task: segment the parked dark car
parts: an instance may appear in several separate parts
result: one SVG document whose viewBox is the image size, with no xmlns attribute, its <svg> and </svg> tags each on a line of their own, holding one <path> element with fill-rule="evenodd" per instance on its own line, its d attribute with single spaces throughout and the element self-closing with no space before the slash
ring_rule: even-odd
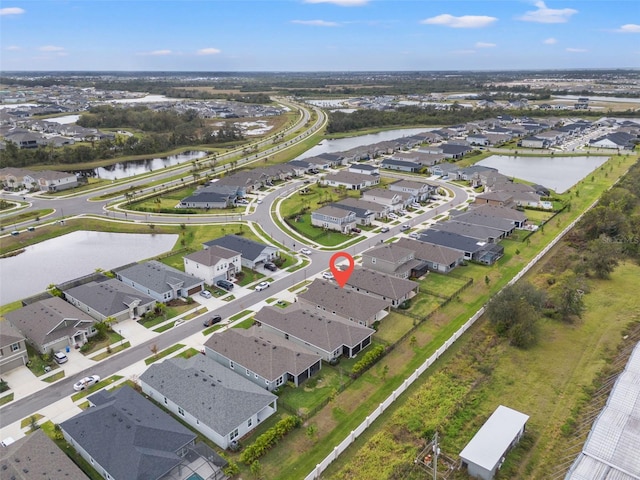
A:
<svg viewBox="0 0 640 480">
<path fill-rule="evenodd" d="M 214 315 L 208 319 L 204 320 L 203 325 L 204 327 L 208 327 L 214 325 L 218 323 L 223 319 L 220 315 Z"/>
<path fill-rule="evenodd" d="M 361 233 L 362 230 L 360 228 L 354 227 L 352 229 L 351 227 L 351 232 L 356 233 Z"/>
<path fill-rule="evenodd" d="M 218 280 L 216 283 L 216 285 L 224 289 L 228 290 L 232 290 L 234 285 L 234 284 L 226 280 Z"/>
<path fill-rule="evenodd" d="M 274 263 L 270 262 L 268 262 L 264 264 L 264 268 L 273 272 L 277 271 L 278 268 L 277 267 Z"/>
</svg>

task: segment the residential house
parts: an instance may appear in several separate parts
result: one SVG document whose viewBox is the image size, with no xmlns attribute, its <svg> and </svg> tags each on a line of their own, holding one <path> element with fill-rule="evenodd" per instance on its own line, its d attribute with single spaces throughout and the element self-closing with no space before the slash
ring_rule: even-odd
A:
<svg viewBox="0 0 640 480">
<path fill-rule="evenodd" d="M 55 444 L 42 429 L 39 429 L 0 449 L 0 471 L 3 479 L 28 480 L 36 478 L 44 480 L 62 479 L 67 480 L 89 480 L 88 476 L 72 461 L 70 457 Z"/>
<path fill-rule="evenodd" d="M 20 129 L 16 129 L 5 134 L 4 136 L 5 140 L 13 143 L 21 149 L 33 149 L 43 145 L 45 145 L 45 138 L 42 134 Z"/>
<path fill-rule="evenodd" d="M 34 187 L 37 183 L 33 177 L 37 176 L 37 173 L 29 170 L 19 168 L 8 167 L 0 169 L 0 182 L 2 183 L 2 187 L 6 189 L 13 190 L 25 188 L 30 189 Z"/>
<path fill-rule="evenodd" d="M 327 163 L 331 167 L 336 167 L 344 164 L 344 156 L 340 153 L 323 153 L 316 156 L 318 157 L 315 158 L 319 158 L 323 161 Z"/>
<path fill-rule="evenodd" d="M 361 268 L 355 268 L 352 272 L 344 288 L 349 288 L 357 292 L 364 293 L 380 299 L 384 301 L 391 301 L 391 306 L 396 308 L 404 302 L 417 294 L 419 288 L 419 284 L 413 281 L 367 269 Z"/>
<path fill-rule="evenodd" d="M 347 289 L 342 288 L 329 281 L 316 279 L 308 286 L 306 291 L 298 295 L 297 302 L 327 312 L 329 317 L 339 316 L 346 320 L 351 321 L 369 327 L 384 317 L 391 303 L 390 299 L 384 300 L 372 297 Z"/>
<path fill-rule="evenodd" d="M 265 306 L 255 314 L 255 319 L 263 330 L 273 333 L 321 357 L 328 362 L 333 362 L 343 355 L 348 358 L 352 358 L 369 345 L 375 330 L 351 321 L 345 320 L 341 317 L 329 314 L 325 311 L 300 304 L 292 304 L 283 309 L 277 307 Z"/>
<path fill-rule="evenodd" d="M 410 194 L 415 202 L 422 202 L 427 201 L 436 188 L 429 184 L 422 182 L 410 180 L 400 180 L 389 185 L 389 190 L 404 193 Z"/>
<path fill-rule="evenodd" d="M 37 172 L 36 177 L 37 183 L 41 191 L 52 192 L 61 191 L 76 187 L 78 184 L 78 180 L 75 174 L 71 173 L 54 171 L 45 170 Z"/>
<path fill-rule="evenodd" d="M 486 227 L 502 232 L 502 238 L 512 234 L 516 227 L 514 223 L 507 219 L 491 215 L 486 215 L 471 208 L 468 212 L 452 212 L 451 220 L 471 225 L 474 225 Z M 480 234 L 491 236 L 496 232 L 487 231 Z"/>
<path fill-rule="evenodd" d="M 160 480 L 182 464 L 195 443 L 196 435 L 186 427 L 128 386 L 112 390 L 103 390 L 88 397 L 90 407 L 59 425 L 65 440 L 106 480 Z M 105 432 L 114 441 L 105 441 Z"/>
<path fill-rule="evenodd" d="M 321 357 L 295 344 L 256 326 L 252 326 L 249 330 L 233 328 L 224 330 L 213 335 L 205 342 L 205 354 L 219 363 L 223 366 L 243 375 L 249 372 L 247 378 L 262 388 L 273 391 L 289 381 L 297 387 L 321 370 Z"/>
<path fill-rule="evenodd" d="M 505 232 L 503 230 L 497 229 L 482 225 L 478 225 L 454 220 L 449 220 L 435 223 L 428 228 L 435 230 L 450 232 L 476 239 L 476 240 L 487 243 L 496 243 L 505 236 Z"/>
<path fill-rule="evenodd" d="M 403 197 L 397 192 L 390 190 L 379 188 L 375 188 L 364 191 L 361 198 L 366 201 L 377 203 L 387 207 L 389 211 L 393 211 L 401 209 L 403 206 Z"/>
<path fill-rule="evenodd" d="M 314 226 L 329 230 L 332 230 L 344 233 L 349 233 L 356 225 L 356 215 L 355 211 L 343 209 L 335 206 L 325 206 L 311 213 L 311 224 Z"/>
<path fill-rule="evenodd" d="M 15 368 L 26 365 L 28 361 L 28 355 L 26 345 L 26 339 L 8 320 L 0 320 L 0 375 L 1 375 Z"/>
<path fill-rule="evenodd" d="M 237 252 L 241 254 L 241 265 L 250 269 L 254 269 L 258 264 L 272 261 L 278 257 L 278 249 L 272 246 L 263 244 L 253 240 L 245 238 L 239 235 L 228 235 L 207 242 L 203 244 L 204 249 L 214 246 L 220 246 L 233 251 Z"/>
<path fill-rule="evenodd" d="M 344 210 L 346 214 L 346 212 L 353 212 L 355 215 L 356 223 L 360 225 L 371 225 L 372 221 L 375 217 L 375 213 L 368 209 L 363 207 L 349 206 L 351 205 L 340 202 L 330 204 L 330 206 Z M 354 200 L 357 202 L 368 203 L 372 202 L 363 202 L 358 199 L 348 197 L 348 198 L 344 200 Z"/>
<path fill-rule="evenodd" d="M 117 279 L 143 293 L 145 293 L 159 302 L 166 303 L 172 300 L 180 298 L 185 298 L 198 293 L 203 290 L 203 280 L 185 273 L 174 268 L 154 260 L 127 267 L 120 270 L 115 270 Z"/>
<path fill-rule="evenodd" d="M 632 150 L 638 142 L 638 137 L 625 132 L 620 131 L 611 133 L 589 141 L 589 146 L 610 149 L 619 149 Z"/>
<path fill-rule="evenodd" d="M 477 195 L 474 200 L 474 205 L 484 205 L 486 204 L 494 206 L 508 207 L 514 204 L 512 195 L 506 192 L 499 191 L 495 192 L 488 192 Z"/>
<path fill-rule="evenodd" d="M 415 173 L 422 171 L 423 165 L 409 161 L 397 160 L 390 158 L 384 158 L 380 164 L 381 167 L 385 169 Z"/>
<path fill-rule="evenodd" d="M 482 134 L 476 134 L 471 134 L 467 136 L 465 140 L 469 145 L 486 146 L 490 145 L 490 141 L 489 141 L 488 137 Z"/>
<path fill-rule="evenodd" d="M 359 198 L 347 197 L 339 201 L 331 204 L 336 207 L 354 211 L 356 214 L 357 223 L 366 225 L 370 224 L 372 219 L 379 219 L 386 216 L 389 211 L 388 207 L 384 205 Z"/>
<path fill-rule="evenodd" d="M 443 154 L 422 152 L 421 150 L 413 150 L 406 152 L 395 152 L 388 158 L 391 160 L 410 162 L 416 164 L 421 167 L 434 165 L 442 160 Z"/>
<path fill-rule="evenodd" d="M 95 320 L 82 311 L 58 297 L 53 297 L 35 302 L 19 309 L 5 314 L 5 318 L 39 353 L 47 353 L 53 350 L 61 350 L 68 346 L 81 345 L 87 342 L 88 338 L 96 334 Z"/>
<path fill-rule="evenodd" d="M 395 276 L 401 278 L 409 278 L 415 269 L 420 269 L 423 262 L 416 260 L 413 251 L 399 246 L 395 243 L 390 243 L 379 246 L 366 251 L 362 255 L 362 267 Z"/>
<path fill-rule="evenodd" d="M 200 279 L 209 285 L 215 285 L 218 280 L 222 280 L 233 281 L 237 273 L 241 271 L 242 267 L 242 257 L 240 253 L 224 247 L 213 245 L 210 247 L 194 252 L 183 257 L 184 268 L 186 273 Z"/>
<path fill-rule="evenodd" d="M 516 228 L 523 228 L 527 221 L 527 216 L 525 212 L 504 206 L 488 205 L 480 205 L 472 208 L 470 211 L 480 213 L 484 215 L 493 216 L 511 221 Z"/>
<path fill-rule="evenodd" d="M 507 407 L 500 405 L 461 452 L 462 468 L 466 467 L 470 476 L 484 480 L 492 480 L 504 462 L 507 454 L 519 441 L 524 434 L 529 416 Z"/>
<path fill-rule="evenodd" d="M 462 253 L 465 260 L 472 260 L 489 265 L 495 263 L 504 253 L 504 248 L 497 244 L 487 243 L 479 241 L 475 239 L 454 233 L 428 229 L 421 232 L 419 239 L 420 241 L 431 244 L 444 246 L 458 251 Z"/>
<path fill-rule="evenodd" d="M 547 139 L 538 137 L 526 137 L 521 140 L 519 144 L 521 146 L 524 148 L 529 148 L 542 149 L 549 148 L 551 142 Z"/>
<path fill-rule="evenodd" d="M 402 237 L 394 244 L 400 247 L 413 251 L 415 259 L 424 263 L 429 270 L 441 273 L 448 273 L 464 261 L 464 255 L 460 251 L 440 245 L 427 243 L 416 240 Z M 412 273 L 412 277 L 417 277 L 422 275 Z"/>
<path fill-rule="evenodd" d="M 340 187 L 342 186 L 350 190 L 362 190 L 368 187 L 379 184 L 380 179 L 378 175 L 374 175 L 354 173 L 347 171 L 340 171 L 336 173 L 327 175 L 322 179 L 322 184 L 335 187 Z"/>
<path fill-rule="evenodd" d="M 435 175 L 443 177 L 451 177 L 449 176 L 455 177 L 457 171 L 461 168 L 455 164 L 449 163 L 441 163 L 436 165 L 435 165 L 429 169 L 432 175 Z"/>
<path fill-rule="evenodd" d="M 348 169 L 349 172 L 354 173 L 369 175 L 379 175 L 380 172 L 378 167 L 372 165 L 356 163 L 350 165 Z"/>
<path fill-rule="evenodd" d="M 420 148 L 419 151 L 427 153 L 436 154 L 441 154 L 444 158 L 451 159 L 460 159 L 467 153 L 473 150 L 472 148 L 466 145 L 463 145 L 451 143 L 444 143 L 437 146 L 425 146 Z"/>
<path fill-rule="evenodd" d="M 179 206 L 181 208 L 217 209 L 230 208 L 236 206 L 236 201 L 242 191 L 242 189 L 235 185 L 221 185 L 214 183 L 215 184 L 200 188 L 191 195 L 181 200 Z"/>
<path fill-rule="evenodd" d="M 176 357 L 152 365 L 139 377 L 142 391 L 223 449 L 228 448 L 277 411 L 277 397 L 248 379 L 253 373 L 249 371 L 238 372 L 223 366 L 210 357 L 203 355 L 197 355 L 187 359 Z"/>
<path fill-rule="evenodd" d="M 121 321 L 127 319 L 136 319 L 153 310 L 156 302 L 151 296 L 142 293 L 130 286 L 123 283 L 116 279 L 110 279 L 106 278 L 100 281 L 94 281 L 71 288 L 63 292 L 66 300 L 99 321 L 103 321 L 108 318 L 112 318 L 116 321 Z"/>
<path fill-rule="evenodd" d="M 319 157 L 308 157 L 303 159 L 304 162 L 308 162 L 310 166 L 314 169 L 326 170 L 333 166 L 332 162 L 327 159 Z"/>
</svg>

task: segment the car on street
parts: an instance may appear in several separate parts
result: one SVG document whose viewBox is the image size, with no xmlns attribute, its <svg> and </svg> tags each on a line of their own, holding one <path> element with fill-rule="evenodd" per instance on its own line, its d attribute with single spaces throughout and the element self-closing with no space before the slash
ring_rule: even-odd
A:
<svg viewBox="0 0 640 480">
<path fill-rule="evenodd" d="M 413 232 L 409 234 L 408 237 L 414 239 L 418 239 L 419 237 L 419 233 L 417 232 Z"/>
<path fill-rule="evenodd" d="M 262 204 L 262 200 L 260 199 L 259 199 L 255 202 L 258 204 Z"/>
<path fill-rule="evenodd" d="M 201 291 L 200 291 L 199 295 L 207 299 L 213 298 L 212 297 L 211 293 L 207 290 L 203 290 Z"/>
<path fill-rule="evenodd" d="M 92 375 L 83 378 L 75 383 L 73 387 L 75 391 L 80 391 L 90 387 L 96 384 L 100 381 L 100 377 L 97 375 Z"/>
<path fill-rule="evenodd" d="M 383 226 L 380 231 L 382 233 L 390 232 L 389 231 L 389 227 L 387 226 Z"/>
<path fill-rule="evenodd" d="M 305 255 L 311 255 L 312 251 L 310 249 L 306 248 L 302 248 L 299 252 Z"/>
<path fill-rule="evenodd" d="M 213 315 L 213 316 L 205 320 L 204 319 L 203 325 L 204 327 L 208 327 L 214 325 L 218 323 L 223 319 L 220 315 Z"/>
<path fill-rule="evenodd" d="M 265 281 L 263 281 L 256 285 L 255 289 L 256 291 L 260 291 L 264 290 L 270 286 L 270 283 Z"/>
<path fill-rule="evenodd" d="M 310 180 L 304 180 L 303 183 L 305 184 L 309 184 L 310 182 Z"/>
<path fill-rule="evenodd" d="M 410 229 L 411 227 L 409 225 L 405 224 L 406 225 L 402 225 L 400 228 L 401 231 L 405 231 Z"/>
<path fill-rule="evenodd" d="M 66 363 L 68 360 L 68 358 L 64 352 L 60 351 L 55 353 L 54 354 L 54 361 L 55 359 L 56 363 L 61 364 Z"/>
<path fill-rule="evenodd" d="M 264 265 L 264 268 L 273 272 L 277 271 L 278 268 L 277 267 L 274 263 L 270 262 L 266 262 Z"/>
<path fill-rule="evenodd" d="M 322 274 L 322 278 L 328 280 L 333 280 L 334 278 L 334 277 L 333 273 L 324 271 Z"/>
</svg>

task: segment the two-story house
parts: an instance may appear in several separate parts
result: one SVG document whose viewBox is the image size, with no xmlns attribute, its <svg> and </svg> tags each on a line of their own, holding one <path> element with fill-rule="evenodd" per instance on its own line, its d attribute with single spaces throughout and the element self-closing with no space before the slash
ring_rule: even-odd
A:
<svg viewBox="0 0 640 480">
<path fill-rule="evenodd" d="M 197 251 L 183 257 L 185 272 L 204 281 L 207 285 L 215 285 L 218 280 L 222 280 L 233 281 L 237 273 L 241 271 L 242 267 L 241 260 L 241 254 L 231 249 L 216 245 L 213 245 L 208 248 Z"/>
<path fill-rule="evenodd" d="M 357 220 L 355 211 L 340 208 L 335 206 L 325 206 L 311 213 L 311 222 L 313 226 L 319 227 L 325 229 L 337 231 L 344 233 L 348 233 L 356 226 Z"/>
</svg>

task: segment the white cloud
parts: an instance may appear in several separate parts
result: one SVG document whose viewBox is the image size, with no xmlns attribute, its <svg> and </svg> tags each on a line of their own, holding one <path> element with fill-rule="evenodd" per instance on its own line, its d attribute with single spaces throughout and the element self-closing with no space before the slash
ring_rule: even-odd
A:
<svg viewBox="0 0 640 480">
<path fill-rule="evenodd" d="M 14 45 L 10 45 L 10 46 L 5 47 L 5 50 L 10 51 L 18 51 L 22 49 L 18 46 Z"/>
<path fill-rule="evenodd" d="M 552 45 L 557 43 L 557 40 L 555 38 L 551 37 L 544 40 L 543 43 L 548 45 Z"/>
<path fill-rule="evenodd" d="M 482 42 L 476 42 L 475 47 L 478 48 L 492 48 L 498 46 L 494 43 Z"/>
<path fill-rule="evenodd" d="M 216 48 L 204 48 L 197 51 L 198 56 L 199 55 L 213 55 L 221 53 L 221 50 L 220 50 Z"/>
<path fill-rule="evenodd" d="M 339 26 L 339 24 L 335 22 L 330 21 L 318 20 L 292 20 L 291 23 L 310 26 L 329 27 L 335 27 Z"/>
<path fill-rule="evenodd" d="M 636 24 L 625 24 L 616 30 L 616 32 L 623 33 L 640 33 L 640 25 Z"/>
<path fill-rule="evenodd" d="M 565 51 L 572 53 L 583 53 L 588 51 L 588 50 L 581 48 L 575 48 L 569 47 L 565 49 L 567 50 Z"/>
<path fill-rule="evenodd" d="M 47 45 L 39 48 L 40 51 L 47 52 L 60 52 L 64 51 L 64 47 L 55 46 L 51 45 Z"/>
<path fill-rule="evenodd" d="M 19 15 L 25 13 L 25 10 L 21 8 L 15 7 L 9 7 L 5 8 L 1 8 L 0 11 L 0 16 L 13 15 Z"/>
<path fill-rule="evenodd" d="M 494 23 L 497 19 L 496 17 L 484 16 L 475 16 L 467 15 L 458 17 L 447 14 L 443 14 L 423 20 L 419 23 L 434 25 L 441 25 L 456 28 L 480 28 L 488 26 Z"/>
<path fill-rule="evenodd" d="M 551 9 L 547 7 L 544 1 L 537 1 L 533 4 L 539 9 L 531 11 L 528 11 L 518 19 L 520 20 L 540 23 L 566 23 L 571 16 L 579 12 L 577 10 L 569 8 L 559 9 Z"/>
<path fill-rule="evenodd" d="M 163 56 L 170 55 L 173 53 L 172 51 L 167 49 L 162 49 L 164 50 L 156 50 L 149 53 L 150 55 L 159 56 Z"/>
<path fill-rule="evenodd" d="M 370 0 L 305 0 L 305 3 L 316 4 L 324 3 L 328 3 L 340 6 L 346 7 L 359 6 L 363 6 L 369 3 Z"/>
</svg>

